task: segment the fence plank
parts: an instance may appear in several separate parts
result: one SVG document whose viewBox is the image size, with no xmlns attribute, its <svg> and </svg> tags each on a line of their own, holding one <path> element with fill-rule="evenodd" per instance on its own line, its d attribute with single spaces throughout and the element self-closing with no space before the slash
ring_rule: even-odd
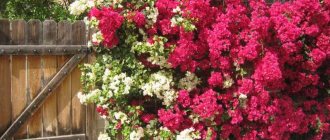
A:
<svg viewBox="0 0 330 140">
<path fill-rule="evenodd" d="M 43 107 L 43 132 L 44 136 L 52 136 L 56 135 L 57 131 L 57 122 L 58 124 L 57 117 L 57 107 L 56 102 L 57 104 L 56 97 L 56 93 L 52 93 L 45 102 L 44 106 Z M 43 44 L 48 45 L 54 45 L 56 44 L 57 32 L 57 24 L 55 21 L 47 20 L 43 22 Z M 43 85 L 49 81 L 52 76 L 56 73 L 57 65 L 56 56 L 43 56 L 42 58 L 43 72 L 43 80 L 42 78 Z"/>
<path fill-rule="evenodd" d="M 79 80 L 73 80 L 71 81 L 72 107 L 72 133 L 74 134 L 85 133 L 86 127 L 86 107 L 81 104 L 77 96 L 77 93 L 81 90 L 81 86 L 82 86 Z M 86 44 L 86 32 L 85 25 L 83 21 L 76 21 L 72 26 L 72 44 L 75 45 L 81 45 Z M 79 68 L 75 68 L 77 69 L 74 69 L 71 75 L 72 80 L 73 79 L 80 79 L 81 72 L 80 72 Z"/>
<path fill-rule="evenodd" d="M 11 122 L 12 115 L 11 110 L 11 82 L 10 60 L 10 56 L 0 56 L 0 97 L 1 95 L 0 102 L 1 109 L 0 114 L 0 135 L 2 135 L 4 131 L 8 128 Z M 5 45 L 11 44 L 10 43 L 10 24 L 9 20 L 1 20 L 0 18 L 0 44 Z"/>
<path fill-rule="evenodd" d="M 69 74 L 59 87 L 57 91 L 57 98 L 58 118 L 58 125 L 59 135 L 66 135 L 71 134 L 71 106 L 71 77 Z M 62 21 L 58 23 L 58 28 L 57 32 L 58 32 L 57 40 L 57 44 L 60 45 L 66 45 L 71 44 L 71 23 L 67 21 Z M 58 56 L 57 59 L 58 65 L 60 66 L 64 65 L 66 61 L 70 59 L 70 56 L 66 56 L 62 55 L 64 56 Z"/>
<path fill-rule="evenodd" d="M 27 94 L 26 96 L 27 81 L 26 74 L 27 76 L 26 65 L 26 56 L 13 56 L 12 59 L 12 73 L 11 77 L 12 87 L 12 121 L 13 119 L 14 121 L 27 105 Z M 26 43 L 26 22 L 23 20 L 15 20 L 13 21 L 12 22 L 12 43 L 17 45 Z M 26 132 L 26 128 L 27 124 L 23 124 L 21 128 L 19 130 L 14 137 L 17 138 L 25 138 L 27 133 Z"/>
<path fill-rule="evenodd" d="M 41 81 L 41 72 L 42 74 L 41 67 L 41 57 L 39 56 L 27 56 L 27 69 L 28 73 L 27 77 L 28 93 L 29 105 L 33 99 L 37 96 L 37 94 L 41 87 L 42 82 Z M 30 45 L 38 45 L 42 43 L 42 23 L 38 20 L 30 20 L 27 25 L 27 44 Z M 30 118 L 28 122 L 28 138 L 33 138 L 40 137 L 42 133 L 42 110 L 39 109 L 39 110 L 32 115 L 34 116 Z"/>
<path fill-rule="evenodd" d="M 3 45 L 9 45 L 10 43 L 10 37 L 11 39 L 10 30 L 10 21 L 6 19 L 0 19 L 0 44 Z"/>
</svg>

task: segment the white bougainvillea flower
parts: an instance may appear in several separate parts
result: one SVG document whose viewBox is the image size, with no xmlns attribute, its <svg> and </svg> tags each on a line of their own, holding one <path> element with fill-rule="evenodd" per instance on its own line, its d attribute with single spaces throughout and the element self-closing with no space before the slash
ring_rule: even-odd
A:
<svg viewBox="0 0 330 140">
<path fill-rule="evenodd" d="M 118 120 L 123 124 L 126 122 L 129 122 L 127 121 L 128 119 L 128 118 L 126 114 L 120 111 L 119 112 L 115 112 L 114 114 L 114 118 L 117 120 Z"/>
<path fill-rule="evenodd" d="M 188 91 L 189 91 L 193 90 L 200 82 L 200 80 L 194 73 L 188 72 L 186 73 L 184 78 L 180 79 L 179 83 L 178 87 L 179 85 L 179 88 L 184 89 Z"/>
<path fill-rule="evenodd" d="M 111 139 L 108 135 L 107 133 L 100 133 L 98 137 L 98 140 L 111 140 Z"/>
<path fill-rule="evenodd" d="M 141 127 L 139 127 L 136 131 L 132 131 L 130 134 L 130 140 L 139 140 L 144 137 L 144 129 Z"/>
<path fill-rule="evenodd" d="M 193 128 L 187 128 L 189 129 L 185 129 L 178 134 L 180 135 L 177 135 L 176 139 L 179 140 L 189 140 L 200 139 L 200 135 L 199 134 L 194 132 L 196 130 Z"/>
</svg>

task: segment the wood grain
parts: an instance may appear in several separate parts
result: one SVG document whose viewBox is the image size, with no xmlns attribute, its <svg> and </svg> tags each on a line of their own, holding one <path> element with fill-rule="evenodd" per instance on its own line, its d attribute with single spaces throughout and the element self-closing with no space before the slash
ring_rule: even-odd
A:
<svg viewBox="0 0 330 140">
<path fill-rule="evenodd" d="M 84 21 L 78 21 L 73 24 L 67 21 L 62 21 L 58 23 L 49 20 L 42 23 L 38 20 L 31 20 L 27 23 L 22 20 L 15 20 L 11 22 L 0 19 L 0 96 L 0 134 L 4 132 L 8 127 L 13 128 L 6 131 L 6 139 L 14 135 L 13 139 L 34 139 L 39 137 L 54 138 L 67 138 L 71 134 L 86 135 L 89 139 L 93 139 L 97 138 L 99 128 L 104 125 L 98 125 L 100 122 L 95 111 L 95 106 L 91 105 L 87 107 L 80 104 L 79 100 L 76 95 L 81 89 L 80 77 L 81 73 L 77 67 L 63 80 L 61 85 L 56 89 L 51 88 L 53 93 L 43 102 L 39 102 L 40 104 L 45 103 L 38 111 L 36 106 L 32 105 L 36 100 L 32 99 L 39 99 L 39 92 L 70 57 L 68 54 L 76 54 L 85 51 L 89 51 L 86 47 L 86 31 Z M 79 54 L 74 57 L 72 62 L 80 60 L 86 54 Z M 84 63 L 92 61 L 95 57 L 90 55 L 89 58 L 83 60 Z M 19 116 L 24 119 L 15 120 Z M 10 22 L 12 25 L 12 31 L 10 31 Z M 60 135 L 67 135 L 63 137 L 56 137 Z M 3 53 L 2 48 L 7 54 Z M 38 50 L 36 54 L 34 50 Z"/>
<path fill-rule="evenodd" d="M 82 90 L 81 89 L 82 86 L 79 79 L 80 79 L 81 72 L 79 68 L 75 68 L 77 69 L 74 69 L 71 75 L 71 78 L 76 80 L 72 80 L 71 83 L 72 111 L 72 133 L 74 134 L 85 133 L 86 129 L 86 106 L 82 105 L 79 100 L 77 96 L 77 93 Z M 76 21 L 72 26 L 72 44 L 75 45 L 82 45 L 86 44 L 86 32 L 85 25 L 83 21 Z"/>
<path fill-rule="evenodd" d="M 56 73 L 46 85 L 42 89 L 31 103 L 26 108 L 12 124 L 0 138 L 1 139 L 7 139 L 11 137 L 22 125 L 22 123 L 26 122 L 29 117 L 40 107 L 51 94 L 52 90 L 56 89 L 61 83 L 64 80 L 68 73 L 72 72 L 73 69 L 78 65 L 81 60 L 85 58 L 86 54 L 76 54 L 60 69 L 58 73 Z"/>
<path fill-rule="evenodd" d="M 4 131 L 8 128 L 11 122 L 12 117 L 11 106 L 11 81 L 10 60 L 10 56 L 0 56 L 0 97 L 1 95 L 0 102 L 1 109 L 0 112 L 0 135 L 2 135 Z M 7 20 L 1 20 L 0 18 L 0 44 L 3 45 L 9 45 L 10 43 L 10 22 Z"/>
<path fill-rule="evenodd" d="M 86 53 L 91 51 L 92 50 L 85 45 L 0 45 L 0 55 L 73 55 L 79 53 Z"/>
<path fill-rule="evenodd" d="M 66 78 L 59 87 L 57 91 L 57 103 L 58 113 L 57 111 L 58 117 L 58 125 L 59 135 L 64 135 L 71 134 L 72 131 L 71 127 L 72 123 L 71 112 L 71 75 L 69 75 Z M 71 44 L 71 23 L 67 21 L 62 21 L 58 23 L 58 29 L 57 44 L 60 45 L 66 45 Z M 65 62 L 69 60 L 71 56 L 66 56 L 62 55 L 57 57 L 57 60 L 59 68 L 63 65 L 65 64 Z"/>
<path fill-rule="evenodd" d="M 56 91 L 54 91 L 55 93 L 52 93 L 45 102 L 44 106 L 43 107 L 43 136 L 53 136 L 57 135 L 57 122 L 58 124 L 57 117 L 57 104 Z M 56 56 L 43 56 L 42 58 L 43 76 L 42 74 L 43 78 L 42 80 L 44 86 L 52 77 L 53 77 L 57 70 L 57 65 Z M 46 45 L 54 45 L 56 44 L 57 32 L 57 23 L 51 20 L 47 20 L 43 22 L 43 44 Z"/>
<path fill-rule="evenodd" d="M 36 97 L 41 87 L 42 82 L 41 81 L 42 70 L 41 69 L 41 56 L 27 56 L 27 69 L 28 73 L 27 78 L 28 98 L 28 103 L 30 104 L 32 100 Z M 30 45 L 38 45 L 42 43 L 42 22 L 39 20 L 30 20 L 27 25 L 27 44 Z M 33 138 L 40 137 L 42 134 L 42 111 L 40 108 L 38 111 L 34 113 L 32 117 L 28 120 L 28 125 L 27 129 L 28 133 L 28 138 Z"/>
<path fill-rule="evenodd" d="M 28 98 L 27 91 L 27 81 L 26 75 L 27 77 L 26 64 L 26 56 L 12 56 L 12 73 L 11 77 L 12 93 L 11 102 L 12 100 L 12 121 L 13 119 L 14 121 L 27 105 L 27 96 Z M 26 22 L 23 20 L 15 20 L 13 21 L 12 22 L 12 36 L 11 34 L 13 44 L 25 44 L 26 42 Z M 26 130 L 27 124 L 25 124 L 21 126 L 21 127 L 14 137 L 17 138 L 26 138 L 27 134 Z"/>
</svg>

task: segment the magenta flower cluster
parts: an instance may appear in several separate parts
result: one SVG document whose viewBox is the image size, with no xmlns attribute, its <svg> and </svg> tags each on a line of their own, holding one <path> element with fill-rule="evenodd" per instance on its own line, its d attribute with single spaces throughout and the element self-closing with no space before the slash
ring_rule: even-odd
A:
<svg viewBox="0 0 330 140">
<path fill-rule="evenodd" d="M 226 1 L 226 6 L 217 6 L 206 0 L 187 1 L 183 6 L 187 17 L 196 19 L 197 30 L 193 32 L 185 32 L 182 28 L 166 30 L 166 34 L 177 46 L 168 60 L 174 68 L 179 68 L 182 72 L 187 71 L 194 72 L 199 76 L 205 78 L 205 85 L 198 88 L 188 94 L 187 91 L 181 91 L 178 98 L 178 102 L 181 111 L 198 115 L 201 121 L 197 124 L 191 123 L 194 128 L 201 131 L 206 131 L 220 126 L 220 135 L 213 131 L 211 139 L 233 137 L 237 139 L 289 139 L 293 137 L 307 137 L 311 139 L 321 139 L 329 133 L 330 111 L 329 85 L 330 69 L 330 1 L 321 2 L 313 0 L 300 0 L 282 3 L 277 2 L 271 5 L 262 2 L 250 1 L 247 5 L 237 0 Z M 164 126 L 180 125 L 188 115 L 179 114 L 171 114 L 171 109 L 166 116 L 163 110 L 158 113 L 160 120 Z M 170 15 L 168 10 L 161 10 L 159 14 L 163 15 L 158 24 L 164 26 L 162 21 L 167 20 Z M 223 86 L 228 78 L 234 81 L 228 89 Z M 181 116 L 175 121 L 162 121 L 176 116 Z M 166 8 L 160 7 L 162 9 L 173 9 L 173 5 Z M 177 130 L 181 127 L 168 127 Z M 165 28 L 159 28 L 162 32 Z M 164 1 L 159 0 L 158 4 Z"/>
</svg>

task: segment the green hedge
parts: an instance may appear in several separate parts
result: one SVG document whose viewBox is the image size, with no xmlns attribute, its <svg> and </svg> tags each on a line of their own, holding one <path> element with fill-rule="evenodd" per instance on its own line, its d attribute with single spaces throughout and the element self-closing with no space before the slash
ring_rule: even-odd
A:
<svg viewBox="0 0 330 140">
<path fill-rule="evenodd" d="M 75 17 L 69 14 L 68 7 L 70 0 L 65 0 L 67 4 L 62 5 L 58 3 L 53 0 L 0 0 L 0 17 L 2 18 L 17 19 L 26 19 L 24 20 L 33 19 L 38 19 L 43 20 L 48 19 L 52 19 L 57 21 L 62 20 L 70 20 L 79 19 L 79 17 Z"/>
</svg>

